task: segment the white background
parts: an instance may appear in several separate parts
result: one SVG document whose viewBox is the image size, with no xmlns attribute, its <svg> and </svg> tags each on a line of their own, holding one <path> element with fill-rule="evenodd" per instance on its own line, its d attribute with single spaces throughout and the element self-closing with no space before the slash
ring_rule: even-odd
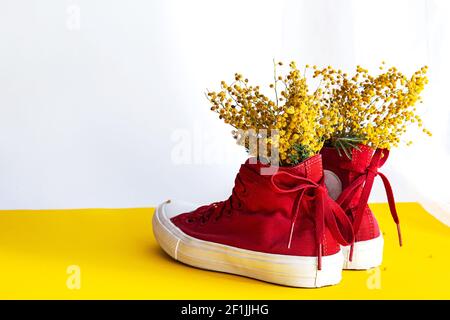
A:
<svg viewBox="0 0 450 320">
<path fill-rule="evenodd" d="M 383 171 L 390 177 L 398 201 L 422 201 L 435 214 L 442 217 L 450 200 L 449 190 L 450 110 L 448 94 L 450 65 L 450 7 L 447 0 L 306 1 L 228 0 L 152 1 L 50 0 L 40 1 L 1 0 L 0 8 L 0 205 L 2 209 L 29 208 L 118 207 L 153 206 L 168 198 L 177 198 L 198 203 L 223 199 L 229 194 L 239 165 L 246 157 L 245 152 L 234 144 L 230 131 L 210 110 L 204 94 L 206 88 L 216 89 L 221 79 L 230 80 L 236 71 L 242 72 L 253 81 L 263 84 L 272 80 L 272 58 L 286 61 L 295 60 L 300 64 L 334 65 L 350 71 L 358 63 L 377 71 L 376 67 L 383 59 L 409 74 L 427 63 L 430 68 L 430 83 L 424 95 L 426 103 L 420 106 L 425 122 L 435 135 L 431 139 L 419 134 L 413 147 L 396 148 Z M 383 190 L 377 185 L 372 196 L 372 201 L 385 201 Z"/>
</svg>

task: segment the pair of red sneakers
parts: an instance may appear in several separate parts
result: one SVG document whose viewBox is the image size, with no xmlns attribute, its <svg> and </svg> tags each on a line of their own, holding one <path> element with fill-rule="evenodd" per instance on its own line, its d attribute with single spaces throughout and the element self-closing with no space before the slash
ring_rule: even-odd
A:
<svg viewBox="0 0 450 320">
<path fill-rule="evenodd" d="M 168 201 L 158 207 L 153 218 L 153 231 L 158 242 L 164 250 L 175 259 L 196 267 L 241 275 L 279 284 L 297 287 L 318 287 L 340 283 L 343 269 L 367 269 L 381 265 L 383 250 L 383 239 L 376 220 L 367 203 L 374 179 L 378 175 L 382 178 L 387 192 L 390 207 L 395 223 L 399 223 L 391 188 L 385 176 L 377 171 L 387 159 L 388 151 L 379 149 L 375 151 L 365 146 L 352 151 L 352 159 L 339 155 L 334 148 L 324 148 L 321 153 L 294 167 L 280 167 L 267 175 L 269 167 L 252 158 L 242 165 L 236 177 L 232 195 L 225 201 L 218 202 L 195 209 L 186 204 Z"/>
</svg>

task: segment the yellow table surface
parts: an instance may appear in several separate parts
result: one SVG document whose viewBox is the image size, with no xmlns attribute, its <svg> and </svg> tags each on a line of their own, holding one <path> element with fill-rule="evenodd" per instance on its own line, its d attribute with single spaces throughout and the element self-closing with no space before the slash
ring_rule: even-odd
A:
<svg viewBox="0 0 450 320">
<path fill-rule="evenodd" d="M 45 210 L 35 211 L 0 211 L 0 299 L 404 299 L 408 298 L 431 299 L 450 299 L 450 228 L 439 222 L 415 203 L 399 203 L 398 208 L 402 223 L 404 245 L 401 249 L 397 243 L 395 225 L 392 221 L 386 204 L 371 205 L 384 231 L 385 241 L 384 263 L 380 268 L 370 271 L 344 271 L 341 285 L 317 289 L 303 289 L 284 287 L 242 277 L 197 269 L 175 262 L 161 251 L 154 239 L 151 228 L 152 208 L 121 209 Z M 80 288 L 73 288 L 79 282 Z"/>
</svg>

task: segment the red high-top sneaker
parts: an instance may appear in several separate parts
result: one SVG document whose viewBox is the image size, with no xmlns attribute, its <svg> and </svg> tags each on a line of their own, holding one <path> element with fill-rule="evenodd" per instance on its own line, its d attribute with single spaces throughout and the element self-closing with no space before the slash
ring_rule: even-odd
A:
<svg viewBox="0 0 450 320">
<path fill-rule="evenodd" d="M 340 155 L 335 148 L 323 148 L 321 152 L 325 171 L 325 181 L 331 195 L 344 210 L 352 221 L 355 238 L 355 244 L 343 248 L 345 259 L 344 269 L 367 269 L 381 265 L 384 241 L 376 219 L 367 203 L 375 177 L 379 174 L 384 184 L 391 213 L 397 227 L 400 245 L 401 245 L 401 238 L 398 215 L 396 211 L 394 198 L 389 181 L 378 169 L 386 162 L 389 154 L 388 150 L 382 149 L 374 150 L 361 144 L 358 149 L 353 149 L 351 160 L 345 154 Z"/>
<path fill-rule="evenodd" d="M 236 178 L 232 194 L 228 200 L 200 207 L 194 210 L 188 205 L 168 201 L 158 207 L 153 218 L 153 228 L 156 239 L 163 249 L 174 259 L 196 267 L 241 275 L 279 284 L 297 287 L 318 287 L 339 283 L 344 259 L 339 245 L 348 245 L 353 242 L 353 232 L 351 223 L 344 211 L 329 197 L 323 181 L 323 174 L 321 156 L 317 155 L 294 167 L 280 167 L 274 174 L 262 175 L 261 168 L 269 168 L 261 163 L 251 164 L 252 158 L 242 165 Z"/>
</svg>

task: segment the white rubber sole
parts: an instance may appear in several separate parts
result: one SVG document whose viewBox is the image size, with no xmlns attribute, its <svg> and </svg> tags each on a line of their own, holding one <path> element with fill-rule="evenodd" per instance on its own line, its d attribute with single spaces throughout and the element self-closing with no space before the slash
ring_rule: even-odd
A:
<svg viewBox="0 0 450 320">
<path fill-rule="evenodd" d="M 344 258 L 342 252 L 329 256 L 322 257 L 322 270 L 317 270 L 317 257 L 310 257 L 283 255 L 263 253 L 196 239 L 184 233 L 170 221 L 172 217 L 184 212 L 189 212 L 194 208 L 190 205 L 171 202 L 165 202 L 158 207 L 153 217 L 153 231 L 156 239 L 164 251 L 174 259 L 189 265 L 199 268 L 244 276 L 282 285 L 297 287 L 304 287 L 313 288 L 337 284 L 341 281 Z"/>
<path fill-rule="evenodd" d="M 354 243 L 354 245 L 352 261 L 349 261 L 350 246 L 341 247 L 342 251 L 344 255 L 344 269 L 351 270 L 364 270 L 369 269 L 380 266 L 382 262 L 383 256 L 383 252 L 384 240 L 381 234 L 377 238 L 365 241 L 359 241 Z"/>
</svg>

